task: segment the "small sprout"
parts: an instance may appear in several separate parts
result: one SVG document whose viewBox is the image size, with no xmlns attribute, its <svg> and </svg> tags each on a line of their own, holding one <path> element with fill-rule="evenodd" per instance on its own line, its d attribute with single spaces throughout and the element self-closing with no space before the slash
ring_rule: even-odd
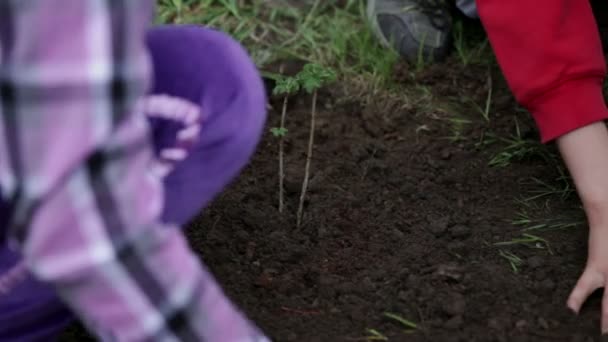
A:
<svg viewBox="0 0 608 342">
<path fill-rule="evenodd" d="M 282 76 L 277 79 L 276 84 L 273 90 L 273 95 L 287 95 L 295 93 L 299 91 L 300 87 L 299 80 L 295 77 L 288 77 Z"/>
<path fill-rule="evenodd" d="M 397 322 L 404 326 L 406 329 L 410 330 L 414 330 L 418 328 L 417 324 L 406 319 L 396 314 L 387 312 L 383 314 L 385 315 L 384 316 Z"/>
<path fill-rule="evenodd" d="M 325 85 L 332 82 L 336 80 L 336 74 L 332 69 L 326 68 L 318 64 L 312 63 L 305 65 L 302 70 L 297 76 L 299 80 L 302 87 L 306 92 L 311 93 Z"/>
<path fill-rule="evenodd" d="M 367 333 L 369 334 L 366 338 L 366 340 L 371 341 L 388 341 L 388 339 L 386 336 L 374 329 L 367 329 Z"/>
<path fill-rule="evenodd" d="M 284 137 L 287 133 L 288 132 L 287 128 L 283 127 L 274 127 L 270 129 L 270 132 L 276 137 Z"/>
</svg>

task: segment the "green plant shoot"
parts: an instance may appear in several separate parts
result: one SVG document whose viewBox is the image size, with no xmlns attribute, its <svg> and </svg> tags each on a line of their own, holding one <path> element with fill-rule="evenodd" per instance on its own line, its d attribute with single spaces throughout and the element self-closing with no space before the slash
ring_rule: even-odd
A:
<svg viewBox="0 0 608 342">
<path fill-rule="evenodd" d="M 283 95 L 283 102 L 280 121 L 280 126 L 271 128 L 270 131 L 275 137 L 279 138 L 279 212 L 282 213 L 284 208 L 284 189 L 283 187 L 285 174 L 284 173 L 284 140 L 288 131 L 285 125 L 288 100 L 290 95 L 299 91 L 300 87 L 299 80 L 295 77 L 280 76 L 276 80 L 276 84 L 273 90 L 274 95 Z"/>
<path fill-rule="evenodd" d="M 276 137 L 282 137 L 286 136 L 287 132 L 288 132 L 287 128 L 283 127 L 274 127 L 270 129 L 270 132 Z"/>
<path fill-rule="evenodd" d="M 329 83 L 333 82 L 336 78 L 336 74 L 332 69 L 326 68 L 318 64 L 314 63 L 309 63 L 304 66 L 302 70 L 297 76 L 297 77 L 302 88 L 308 93 L 312 93 L 316 90 Z"/>
<path fill-rule="evenodd" d="M 281 76 L 277 78 L 275 88 L 274 86 L 273 93 L 275 95 L 290 95 L 295 93 L 299 91 L 300 87 L 299 79 L 295 77 L 289 77 Z"/>
<path fill-rule="evenodd" d="M 337 78 L 335 72 L 318 64 L 312 63 L 305 65 L 302 70 L 297 76 L 300 82 L 301 87 L 308 93 L 312 95 L 310 130 L 304 175 L 304 179 L 302 183 L 302 187 L 297 214 L 297 226 L 300 227 L 302 222 L 304 203 L 310 176 L 310 169 L 312 157 L 314 142 L 315 123 L 318 89 L 327 84 L 334 81 Z"/>
</svg>

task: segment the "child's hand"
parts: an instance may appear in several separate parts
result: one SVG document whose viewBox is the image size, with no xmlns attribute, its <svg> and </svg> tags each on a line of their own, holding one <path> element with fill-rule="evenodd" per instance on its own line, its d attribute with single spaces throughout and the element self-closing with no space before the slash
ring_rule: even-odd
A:
<svg viewBox="0 0 608 342">
<path fill-rule="evenodd" d="M 586 267 L 583 273 L 579 279 L 567 302 L 568 307 L 577 313 L 590 294 L 596 290 L 603 287 L 606 289 L 602 303 L 602 318 L 601 327 L 603 335 L 608 333 L 608 225 L 601 227 L 591 227 L 589 237 L 588 257 Z"/>
<path fill-rule="evenodd" d="M 585 209 L 589 226 L 589 237 L 587 265 L 571 294 L 567 303 L 568 307 L 578 313 L 582 305 L 593 291 L 603 287 L 608 289 L 608 153 L 608 131 L 604 123 L 599 122 L 579 129 L 559 138 L 557 142 L 561 152 L 576 185 L 577 191 Z M 604 295 L 602 306 L 602 334 L 608 333 L 608 290 Z"/>
</svg>

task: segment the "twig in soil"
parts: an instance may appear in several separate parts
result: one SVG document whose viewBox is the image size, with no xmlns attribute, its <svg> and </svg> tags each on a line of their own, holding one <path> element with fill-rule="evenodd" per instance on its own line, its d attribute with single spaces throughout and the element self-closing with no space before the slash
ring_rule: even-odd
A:
<svg viewBox="0 0 608 342">
<path fill-rule="evenodd" d="M 310 176 L 310 169 L 314 144 L 314 138 L 316 119 L 316 109 L 318 90 L 324 85 L 335 80 L 336 76 L 333 70 L 325 68 L 318 64 L 306 64 L 301 72 L 297 76 L 301 85 L 308 93 L 313 95 L 312 101 L 311 112 L 310 131 L 304 176 L 297 214 L 297 227 L 300 227 L 302 222 L 303 208 Z"/>
<path fill-rule="evenodd" d="M 284 134 L 288 131 L 284 128 L 285 122 L 285 116 L 288 99 L 289 97 L 285 96 L 282 110 L 280 126 L 282 130 L 281 133 L 282 133 L 279 144 L 279 177 L 280 181 L 279 188 L 279 212 L 282 213 L 284 205 Z"/>
<path fill-rule="evenodd" d="M 277 81 L 275 88 L 273 90 L 273 94 L 278 95 L 282 95 L 284 96 L 280 122 L 280 126 L 271 128 L 271 132 L 275 137 L 279 137 L 279 212 L 282 213 L 284 206 L 284 144 L 285 136 L 288 131 L 285 126 L 287 107 L 289 95 L 297 92 L 300 88 L 298 80 L 293 77 L 280 77 Z"/>
<path fill-rule="evenodd" d="M 488 123 L 490 120 L 489 118 L 492 100 L 492 88 L 493 86 L 492 77 L 490 72 L 488 72 L 488 92 L 485 105 L 484 110 L 482 114 Z"/>
<path fill-rule="evenodd" d="M 310 168 L 313 150 L 314 140 L 314 134 L 316 111 L 316 107 L 317 91 L 315 90 L 313 94 L 313 99 L 311 119 L 311 125 L 308 146 L 307 155 L 306 159 L 305 172 L 299 203 L 297 215 L 297 226 L 300 227 L 302 219 L 304 201 L 308 186 L 310 174 Z"/>
<path fill-rule="evenodd" d="M 423 333 L 425 335 L 428 333 L 424 327 L 425 327 L 425 319 L 420 307 L 417 307 L 417 311 L 419 318 L 418 331 Z"/>
<path fill-rule="evenodd" d="M 492 101 L 492 94 L 493 86 L 492 77 L 490 72 L 488 72 L 487 81 L 487 88 L 488 90 L 487 95 L 485 101 L 484 107 L 482 108 L 472 99 L 468 99 L 475 108 L 482 116 L 486 122 L 490 122 L 490 113 Z"/>
<path fill-rule="evenodd" d="M 360 180 L 362 182 L 364 181 L 368 173 L 369 166 L 366 162 L 366 164 L 364 164 L 362 174 Z M 370 156 L 371 159 L 375 158 L 375 157 L 377 153 L 377 148 L 374 148 Z"/>
<path fill-rule="evenodd" d="M 540 158 L 546 162 L 553 164 L 556 164 L 556 156 L 547 147 L 535 140 L 525 137 L 522 133 L 516 116 L 515 119 L 515 134 L 508 138 L 499 137 L 493 134 L 488 134 L 488 136 L 507 145 L 502 148 L 502 151 L 497 154 L 489 161 L 488 165 L 492 167 L 507 167 L 513 162 L 533 158 Z"/>
<path fill-rule="evenodd" d="M 319 315 L 323 314 L 323 312 L 314 310 L 307 310 L 293 309 L 286 307 L 281 307 L 281 310 L 287 312 L 299 314 L 304 315 Z"/>
<path fill-rule="evenodd" d="M 209 233 L 215 230 L 216 227 L 220 220 L 221 220 L 222 216 L 220 215 L 218 215 L 218 216 L 214 221 L 210 228 L 209 229 L 207 233 Z"/>
</svg>

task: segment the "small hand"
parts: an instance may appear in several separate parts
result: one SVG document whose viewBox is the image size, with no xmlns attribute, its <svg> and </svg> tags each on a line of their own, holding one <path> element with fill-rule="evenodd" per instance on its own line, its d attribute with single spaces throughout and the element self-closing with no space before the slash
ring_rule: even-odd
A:
<svg viewBox="0 0 608 342">
<path fill-rule="evenodd" d="M 582 305 L 593 292 L 600 288 L 608 289 L 608 227 L 593 227 L 590 229 L 587 266 L 570 295 L 567 304 L 569 308 L 578 314 Z M 608 334 L 608 291 L 604 291 L 602 303 L 602 311 L 601 326 L 602 334 Z"/>
<path fill-rule="evenodd" d="M 589 236 L 587 264 L 583 273 L 580 277 L 567 302 L 569 308 L 578 313 L 582 305 L 593 292 L 600 288 L 608 289 L 608 177 L 608 130 L 604 122 L 597 122 L 576 130 L 559 138 L 557 142 L 561 153 L 571 174 L 584 207 L 589 224 Z M 608 334 L 608 294 L 605 290 L 602 305 L 601 326 L 603 334 Z"/>
</svg>

